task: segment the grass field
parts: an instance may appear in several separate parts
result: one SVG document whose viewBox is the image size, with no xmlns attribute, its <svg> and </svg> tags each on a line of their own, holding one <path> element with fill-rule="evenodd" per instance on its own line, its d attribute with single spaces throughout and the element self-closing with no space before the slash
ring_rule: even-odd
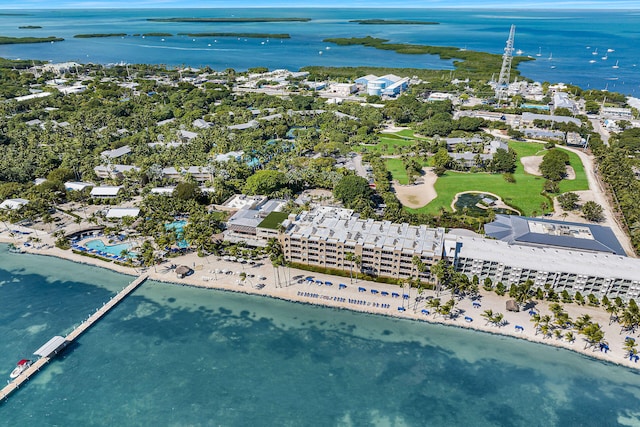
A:
<svg viewBox="0 0 640 427">
<path fill-rule="evenodd" d="M 541 204 L 546 203 L 550 205 L 549 200 L 540 194 L 546 179 L 525 173 L 523 165 L 518 161 L 516 170 L 514 173 L 515 183 L 508 183 L 501 174 L 478 173 L 467 173 L 448 171 L 438 179 L 435 185 L 438 197 L 424 207 L 411 211 L 433 214 L 437 213 L 443 208 L 449 211 L 454 197 L 457 193 L 467 191 L 486 191 L 500 196 L 506 204 L 518 210 L 524 215 L 531 215 L 534 211 L 538 214 L 542 213 Z M 568 152 L 571 165 L 576 173 L 576 180 L 563 180 L 560 184 L 560 192 L 587 190 L 588 185 L 583 166 L 577 155 Z M 546 151 L 541 144 L 511 141 L 508 145 L 518 153 L 518 158 L 537 155 L 543 155 Z"/>
<path fill-rule="evenodd" d="M 391 175 L 393 180 L 397 181 L 400 184 L 404 185 L 408 184 L 408 177 L 406 173 L 406 170 L 401 159 L 385 159 L 385 163 L 387 168 Z"/>
<path fill-rule="evenodd" d="M 378 134 L 379 142 L 375 145 L 360 146 L 362 151 L 374 152 L 383 155 L 401 154 L 401 150 L 397 150 L 396 147 L 407 147 L 413 145 L 418 140 L 425 139 L 423 138 L 413 137 L 413 131 L 409 130 L 404 130 L 394 134 Z"/>
</svg>

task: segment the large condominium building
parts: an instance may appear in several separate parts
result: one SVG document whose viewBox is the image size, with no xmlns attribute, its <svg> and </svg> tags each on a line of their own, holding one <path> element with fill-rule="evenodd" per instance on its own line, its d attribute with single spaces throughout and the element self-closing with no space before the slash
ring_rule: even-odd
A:
<svg viewBox="0 0 640 427">
<path fill-rule="evenodd" d="M 500 241 L 453 231 L 445 234 L 445 229 L 360 219 L 352 210 L 322 207 L 291 216 L 283 222 L 279 238 L 286 260 L 293 263 L 346 270 L 357 268 L 375 276 L 401 279 L 415 277 L 432 282 L 428 267 L 444 257 L 459 271 L 470 277 L 476 276 L 483 282 L 487 277 L 495 284 L 501 282 L 508 287 L 531 279 L 537 288 L 549 285 L 559 292 L 566 290 L 571 294 L 578 292 L 584 295 L 593 294 L 598 297 L 606 295 L 610 298 L 620 297 L 625 300 L 640 297 L 640 260 L 616 254 L 609 248 L 604 250 L 591 246 L 584 248 L 567 247 L 571 239 L 558 241 L 557 236 L 550 236 L 547 241 Z M 533 231 L 538 232 L 539 219 L 523 218 L 519 220 L 533 222 Z M 414 257 L 418 257 L 426 267 L 425 271 L 419 272 Z M 358 262 L 348 260 L 357 257 Z M 549 220 L 542 225 L 549 226 Z"/>
<path fill-rule="evenodd" d="M 457 270 L 470 277 L 477 276 L 482 283 L 487 277 L 495 284 L 501 282 L 508 287 L 530 280 L 534 281 L 534 287 L 544 288 L 548 284 L 558 293 L 566 290 L 573 295 L 578 291 L 584 296 L 591 294 L 600 297 L 604 295 L 611 299 L 619 296 L 624 300 L 636 298 L 640 295 L 640 260 L 610 253 L 567 249 L 556 247 L 532 246 L 524 244 L 511 244 L 507 242 L 478 237 L 457 236 L 448 232 L 444 247 L 444 254 Z"/>
<path fill-rule="evenodd" d="M 434 229 L 423 226 L 412 226 L 408 224 L 394 224 L 389 221 L 364 220 L 357 217 L 352 210 L 327 207 L 318 207 L 312 211 L 290 216 L 282 223 L 284 230 L 280 235 L 280 241 L 286 260 L 294 263 L 339 269 L 358 269 L 370 275 L 400 279 L 418 277 L 425 281 L 430 279 L 430 265 L 442 258 L 442 246 L 445 233 L 443 228 Z M 417 258 L 427 267 L 422 272 L 418 271 Z"/>
</svg>

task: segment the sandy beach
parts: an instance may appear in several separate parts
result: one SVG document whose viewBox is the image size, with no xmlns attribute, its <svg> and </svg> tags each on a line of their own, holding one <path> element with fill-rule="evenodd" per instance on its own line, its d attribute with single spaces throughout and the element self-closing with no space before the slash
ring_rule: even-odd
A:
<svg viewBox="0 0 640 427">
<path fill-rule="evenodd" d="M 455 308 L 456 316 L 452 318 L 436 315 L 424 304 L 429 297 L 439 297 L 443 303 L 452 297 L 445 291 L 438 296 L 434 291 L 426 290 L 419 294 L 417 289 L 366 281 L 309 272 L 291 268 L 280 268 L 278 275 L 268 259 L 252 265 L 222 260 L 215 256 L 199 257 L 194 253 L 171 259 L 166 263 L 143 270 L 119 265 L 53 247 L 53 239 L 47 234 L 40 232 L 36 236 L 43 240 L 36 246 L 24 247 L 26 253 L 58 257 L 81 263 L 99 266 L 137 277 L 144 272 L 150 279 L 180 285 L 185 285 L 265 296 L 298 302 L 440 324 L 505 335 L 553 346 L 565 348 L 595 358 L 636 369 L 640 368 L 640 364 L 629 360 L 623 348 L 627 333 L 620 333 L 621 329 L 617 323 L 609 324 L 609 316 L 604 309 L 570 304 L 562 304 L 565 310 L 573 320 L 586 313 L 602 327 L 610 350 L 606 352 L 591 348 L 585 349 L 583 337 L 575 333 L 575 341 L 571 343 L 554 337 L 544 337 L 536 332 L 529 311 L 509 312 L 504 308 L 508 298 L 481 289 L 479 298 L 473 301 L 468 298 L 457 300 Z M 488 309 L 504 315 L 503 326 L 492 326 L 481 316 Z M 22 248 L 27 235 L 12 236 L 5 230 L 0 233 L 0 242 L 13 243 Z M 193 274 L 181 279 L 168 268 L 169 264 L 185 265 L 193 269 Z M 552 315 L 548 302 L 535 302 L 535 312 Z M 15 229 L 34 232 L 23 227 L 11 227 Z M 639 340 L 637 332 L 630 336 Z M 423 309 L 430 310 L 430 314 L 423 313 Z M 313 276 L 313 281 L 304 279 Z M 408 299 L 403 298 L 403 294 L 408 294 Z"/>
</svg>

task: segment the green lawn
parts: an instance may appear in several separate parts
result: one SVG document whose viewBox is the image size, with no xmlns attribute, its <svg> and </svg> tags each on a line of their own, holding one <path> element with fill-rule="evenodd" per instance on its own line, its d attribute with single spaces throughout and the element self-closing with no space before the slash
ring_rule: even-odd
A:
<svg viewBox="0 0 640 427">
<path fill-rule="evenodd" d="M 423 208 L 411 211 L 433 214 L 438 213 L 442 207 L 449 211 L 455 194 L 466 191 L 484 191 L 496 194 L 502 198 L 505 203 L 518 210 L 525 215 L 531 215 L 535 211 L 540 215 L 542 203 L 550 204 L 547 198 L 540 194 L 543 188 L 544 178 L 525 173 L 523 165 L 519 161 L 514 175 L 516 183 L 508 183 L 500 174 L 478 173 L 467 173 L 448 171 L 436 181 L 435 188 L 439 196 Z M 587 190 L 588 186 L 584 168 L 577 155 L 569 153 L 570 162 L 576 173 L 576 179 L 571 181 L 563 180 L 560 185 L 561 192 Z M 517 142 L 509 142 L 509 146 L 517 152 L 519 157 L 538 155 L 543 155 L 545 151 L 542 145 L 537 143 Z"/>
<path fill-rule="evenodd" d="M 385 159 L 385 163 L 388 171 L 392 174 L 392 179 L 396 181 L 400 184 L 404 185 L 408 184 L 408 177 L 403 163 L 401 159 L 391 158 L 393 159 Z"/>
<path fill-rule="evenodd" d="M 396 151 L 396 147 L 412 146 L 417 140 L 424 138 L 418 138 L 413 136 L 413 131 L 409 130 L 405 130 L 394 134 L 378 134 L 378 138 L 379 142 L 375 145 L 361 146 L 361 150 L 364 151 L 373 152 L 384 155 L 400 154 L 400 150 Z"/>
</svg>

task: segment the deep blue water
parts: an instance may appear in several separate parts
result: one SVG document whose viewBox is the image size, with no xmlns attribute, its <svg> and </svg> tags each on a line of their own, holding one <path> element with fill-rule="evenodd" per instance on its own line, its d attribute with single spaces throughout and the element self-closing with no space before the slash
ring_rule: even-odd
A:
<svg viewBox="0 0 640 427">
<path fill-rule="evenodd" d="M 0 407 L 0 426 L 60 425 L 222 425 L 226 426 L 377 425 L 423 426 L 428 425 L 504 426 L 573 425 L 589 426 L 639 425 L 640 375 L 634 371 L 593 360 L 570 352 L 513 339 L 448 327 L 348 312 L 251 296 L 147 282 L 123 302 Z M 17 360 L 27 356 L 53 335 L 65 333 L 128 282 L 130 277 L 97 268 L 39 256 L 9 254 L 4 245 L 0 247 L 0 373 L 7 376 Z"/>
<path fill-rule="evenodd" d="M 640 30 L 640 11 L 622 11 L 522 10 L 514 11 L 423 9 L 161 9 L 157 10 L 88 10 L 22 11 L 26 16 L 1 16 L 0 35 L 15 36 L 56 36 L 65 38 L 64 43 L 0 46 L 0 57 L 103 63 L 152 63 L 173 66 L 187 65 L 197 67 L 208 65 L 218 70 L 230 67 L 241 70 L 256 66 L 296 69 L 306 65 L 351 66 L 361 65 L 430 68 L 452 70 L 451 62 L 428 55 L 404 55 L 357 46 L 341 47 L 321 42 L 326 37 L 353 37 L 369 35 L 388 39 L 393 42 L 452 46 L 502 54 L 511 23 L 516 25 L 515 49 L 534 57 L 541 52 L 537 60 L 519 66 L 525 76 L 541 81 L 573 83 L 584 88 L 605 88 L 633 95 L 640 91 L 640 45 L 637 41 Z M 147 18 L 176 17 L 233 17 L 311 17 L 311 22 L 273 23 L 170 23 L 148 22 Z M 188 32 L 236 32 L 289 33 L 292 39 L 280 40 L 221 38 L 193 38 L 176 34 Z M 427 20 L 441 22 L 433 26 L 399 25 L 359 25 L 348 20 L 371 18 Z M 162 41 L 160 37 L 142 37 L 74 39 L 72 35 L 88 33 L 144 33 L 167 32 L 175 35 Z M 17 28 L 26 25 L 40 25 L 43 29 L 29 30 Z M 600 59 L 609 49 L 608 60 Z M 617 60 L 619 69 L 612 68 Z M 597 49 L 599 55 L 591 55 Z"/>
</svg>

